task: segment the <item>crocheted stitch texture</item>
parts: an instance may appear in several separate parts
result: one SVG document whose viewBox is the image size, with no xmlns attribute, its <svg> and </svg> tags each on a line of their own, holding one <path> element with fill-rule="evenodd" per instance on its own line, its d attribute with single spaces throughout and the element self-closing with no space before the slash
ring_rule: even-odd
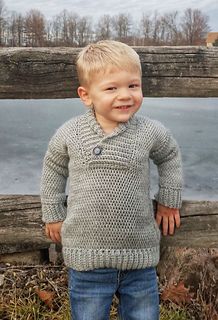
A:
<svg viewBox="0 0 218 320">
<path fill-rule="evenodd" d="M 152 159 L 157 166 L 159 175 L 159 189 L 155 197 L 158 202 L 168 207 L 181 208 L 182 171 L 180 151 L 176 142 L 171 133 L 159 122 L 148 118 L 134 115 L 127 123 L 121 123 L 109 136 L 105 134 L 96 120 L 93 110 L 89 110 L 84 115 L 70 119 L 58 129 L 50 141 L 44 160 L 41 182 L 41 196 L 43 221 L 47 223 L 60 221 L 64 221 L 61 229 L 64 261 L 66 265 L 77 270 L 82 271 L 98 268 L 115 268 L 123 270 L 142 268 L 156 266 L 159 260 L 159 253 L 160 231 L 155 221 L 152 203 L 150 198 L 149 159 Z M 69 178 L 69 193 L 67 201 L 67 209 L 64 205 L 66 198 L 65 190 L 68 176 Z"/>
</svg>

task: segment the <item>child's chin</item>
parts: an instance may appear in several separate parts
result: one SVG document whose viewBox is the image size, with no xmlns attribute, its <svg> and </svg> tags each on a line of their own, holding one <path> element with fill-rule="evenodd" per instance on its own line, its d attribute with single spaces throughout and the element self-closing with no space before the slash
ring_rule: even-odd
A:
<svg viewBox="0 0 218 320">
<path fill-rule="evenodd" d="M 120 117 L 119 117 L 121 122 L 125 122 L 129 120 L 133 115 L 135 113 L 130 113 L 126 114 L 120 115 Z"/>
</svg>

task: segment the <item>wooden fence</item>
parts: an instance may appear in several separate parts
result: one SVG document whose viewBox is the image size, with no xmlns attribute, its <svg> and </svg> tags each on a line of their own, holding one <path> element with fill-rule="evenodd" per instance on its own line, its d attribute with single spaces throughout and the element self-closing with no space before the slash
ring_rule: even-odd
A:
<svg viewBox="0 0 218 320">
<path fill-rule="evenodd" d="M 78 85 L 75 67 L 75 60 L 80 48 L 1 48 L 0 53 L 0 99 L 12 99 L 73 98 L 77 97 L 76 89 Z M 135 47 L 141 59 L 143 75 L 143 96 L 158 97 L 218 97 L 218 48 L 194 47 Z M 0 254 L 38 250 L 50 247 L 50 241 L 45 237 L 43 224 L 41 220 L 41 206 L 39 196 L 27 195 L 0 195 Z M 218 201 L 208 201 L 183 201 L 181 212 L 182 225 L 173 236 L 162 237 L 162 245 L 167 246 L 208 247 L 218 247 Z"/>
<path fill-rule="evenodd" d="M 0 99 L 16 99 L 20 98 L 24 99 L 53 98 L 73 98 L 77 97 L 77 92 L 78 82 L 75 67 L 75 59 L 80 49 L 70 48 L 2 48 L 0 51 Z M 137 47 L 136 49 L 141 59 L 143 75 L 143 90 L 144 96 L 157 97 L 218 97 L 218 48 L 194 47 Z"/>
</svg>

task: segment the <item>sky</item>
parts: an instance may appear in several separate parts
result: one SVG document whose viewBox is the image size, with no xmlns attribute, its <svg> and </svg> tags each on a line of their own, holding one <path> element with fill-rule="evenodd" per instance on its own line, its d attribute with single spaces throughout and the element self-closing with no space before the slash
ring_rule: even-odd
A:
<svg viewBox="0 0 218 320">
<path fill-rule="evenodd" d="M 142 13 L 153 14 L 156 10 L 160 15 L 166 12 L 177 10 L 179 13 L 183 13 L 186 8 L 199 9 L 209 16 L 209 26 L 211 27 L 211 31 L 218 31 L 218 0 L 127 0 L 123 1 L 119 0 L 49 0 L 3 0 L 8 11 L 15 11 L 24 14 L 31 9 L 39 9 L 44 15 L 48 19 L 60 13 L 64 9 L 78 14 L 81 16 L 89 16 L 93 18 L 93 21 L 97 20 L 99 16 L 106 14 L 112 15 L 116 15 L 120 13 L 130 13 L 135 21 L 141 18 Z"/>
</svg>

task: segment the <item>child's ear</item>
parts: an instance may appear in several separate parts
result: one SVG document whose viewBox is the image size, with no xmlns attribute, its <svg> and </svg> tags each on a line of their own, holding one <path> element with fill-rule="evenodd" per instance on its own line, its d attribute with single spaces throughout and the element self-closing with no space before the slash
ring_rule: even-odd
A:
<svg viewBox="0 0 218 320">
<path fill-rule="evenodd" d="M 92 104 L 92 102 L 89 96 L 88 90 L 84 87 L 80 86 L 79 88 L 78 86 L 77 92 L 80 98 L 86 106 L 91 106 Z"/>
</svg>

